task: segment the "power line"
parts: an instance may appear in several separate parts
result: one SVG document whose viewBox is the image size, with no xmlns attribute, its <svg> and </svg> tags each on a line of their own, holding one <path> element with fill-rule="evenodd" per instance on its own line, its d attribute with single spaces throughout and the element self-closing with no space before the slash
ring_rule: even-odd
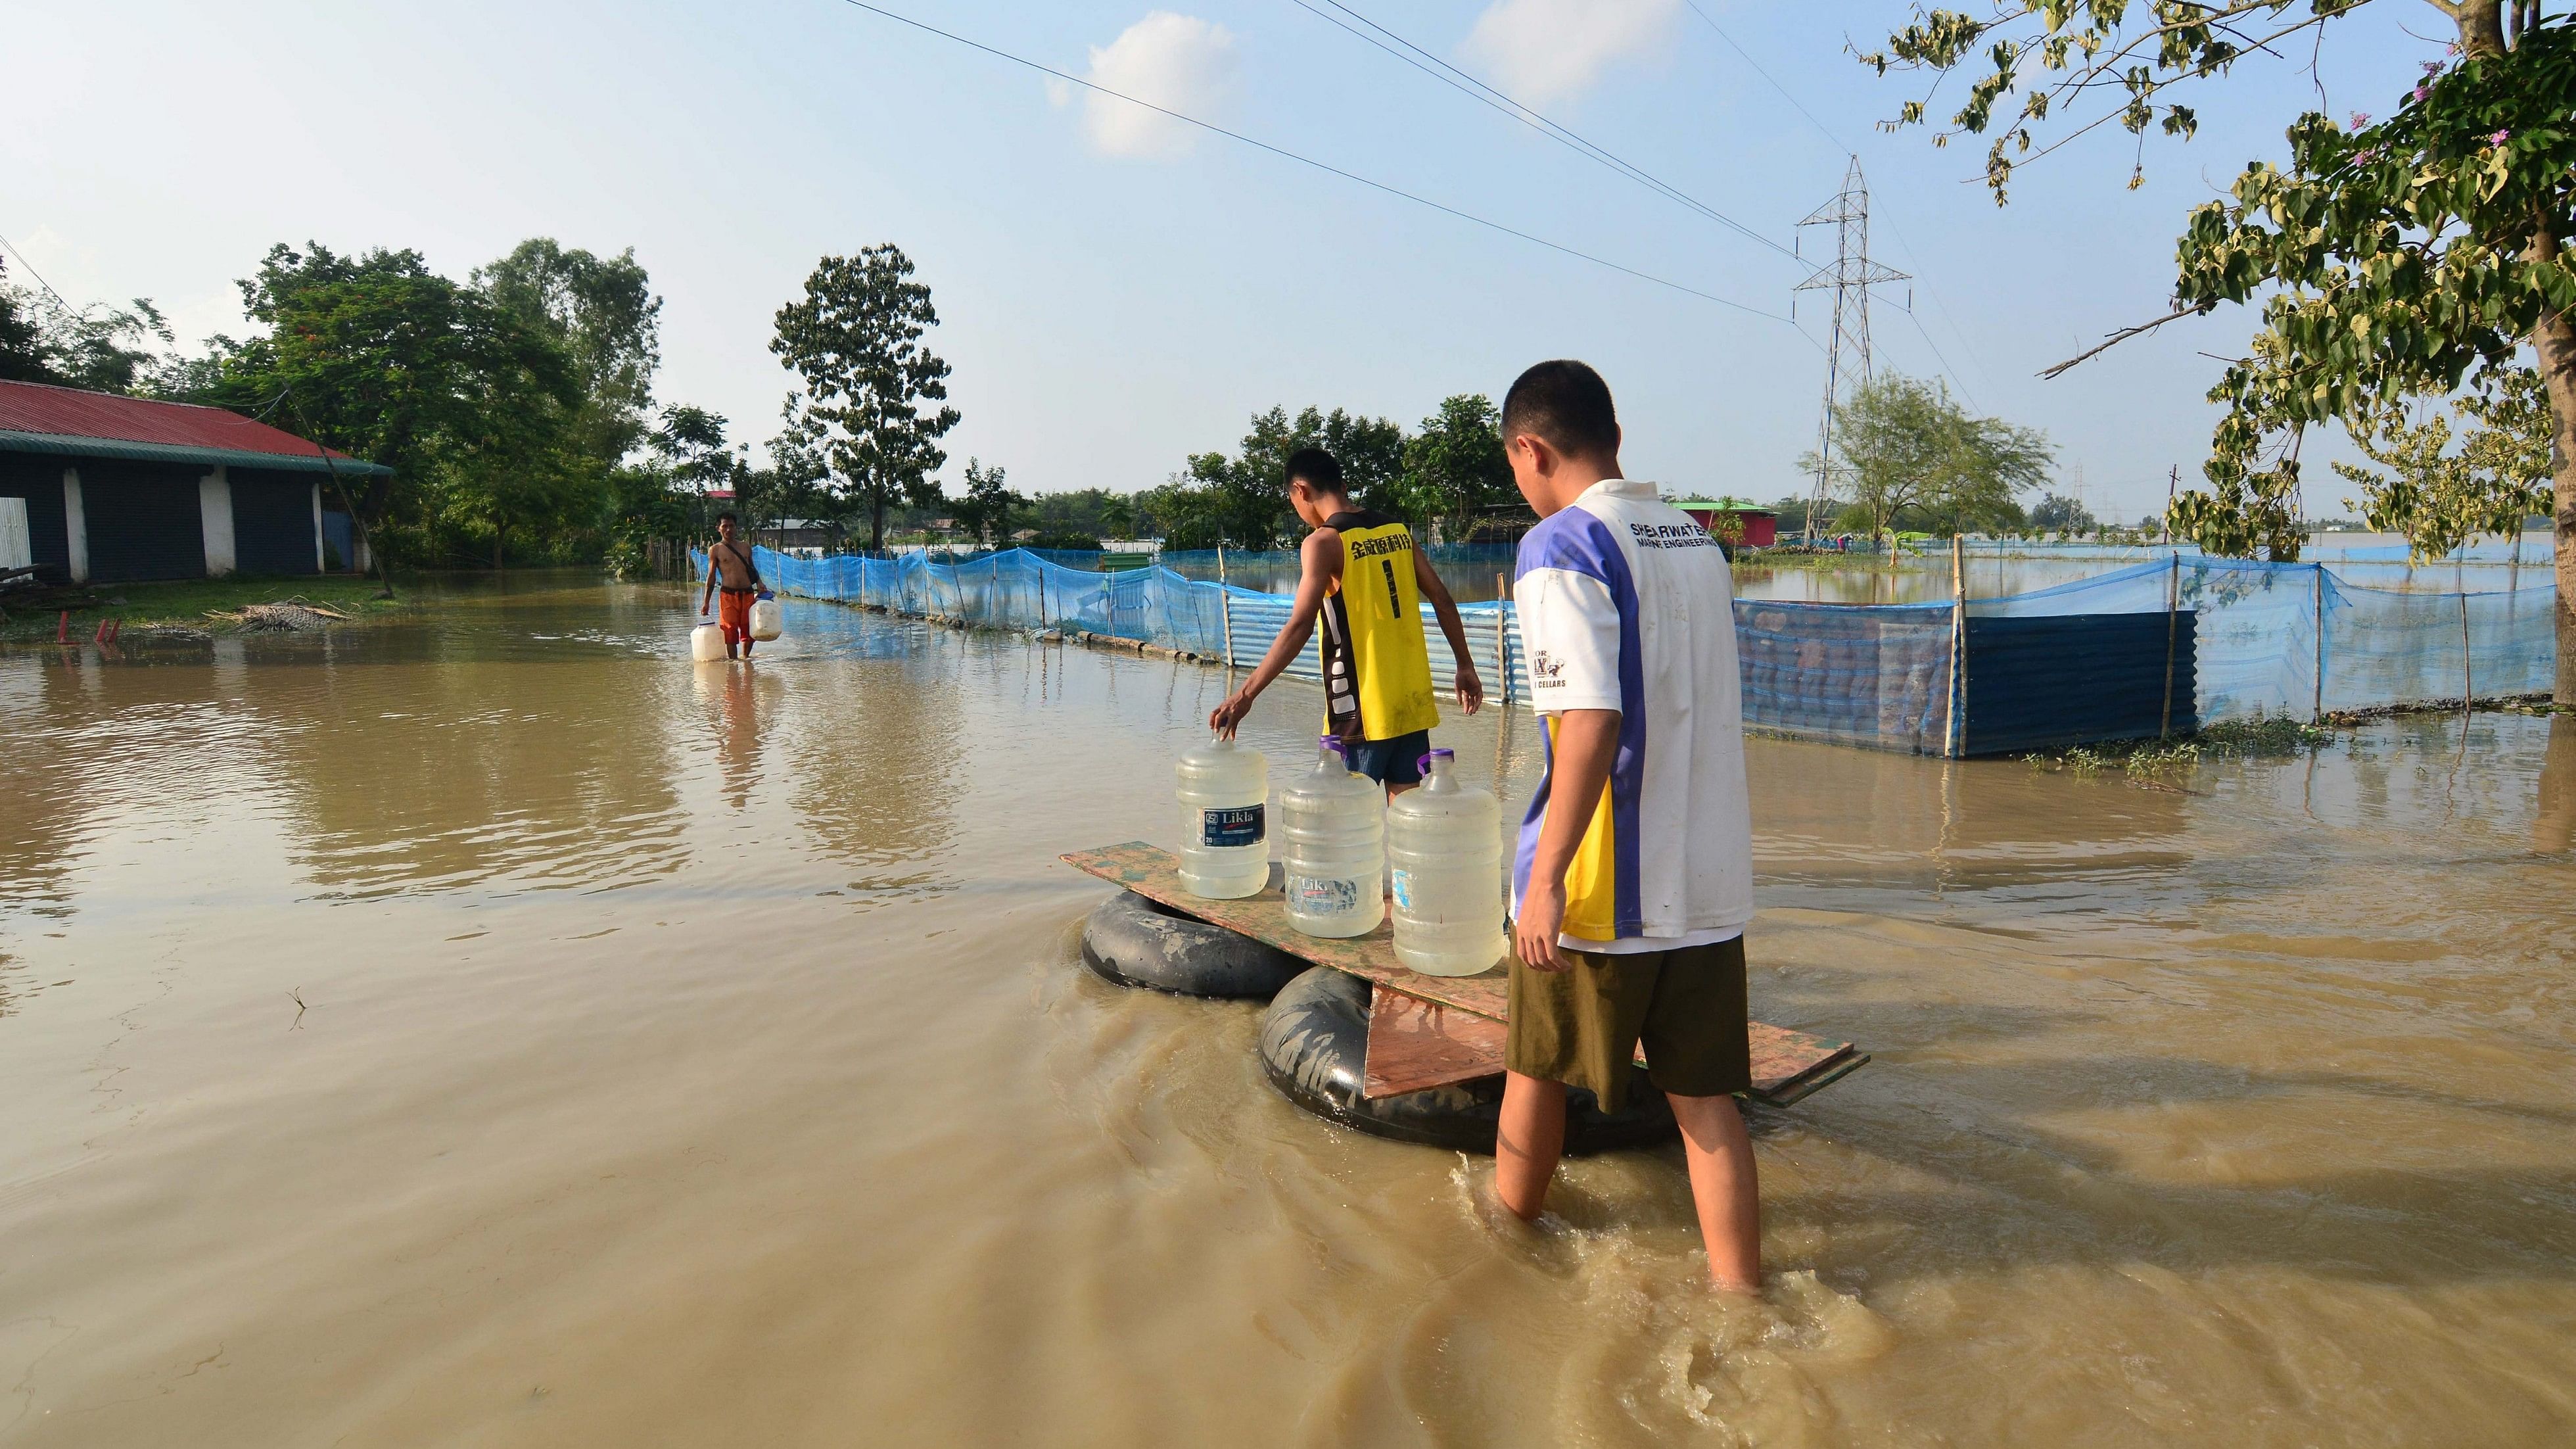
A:
<svg viewBox="0 0 2576 1449">
<path fill-rule="evenodd" d="M 63 295 L 36 271 L 21 249 L 4 236 L 0 236 L 0 249 L 4 249 L 17 258 L 18 262 L 55 301 L 61 307 L 67 312 L 77 312 Z"/>
<path fill-rule="evenodd" d="M 1292 0 L 1295 4 L 1486 106 L 1606 167 L 1773 251 L 1796 260 L 1796 253 L 1619 157 L 1483 81 L 1440 58 L 1338 0 L 1323 1 L 1386 39 L 1381 40 L 1318 8 L 1307 0 Z"/>
<path fill-rule="evenodd" d="M 1813 126 L 1840 150 L 1848 154 L 1852 151 L 1799 101 L 1796 95 L 1769 74 L 1749 52 L 1737 42 L 1710 16 L 1697 0 L 1687 0 L 1690 9 L 1759 75 L 1786 99 Z"/>
<path fill-rule="evenodd" d="M 1546 239 L 1256 139 L 1166 107 L 1160 106 L 861 0 L 843 0 L 848 5 L 1071 84 L 1132 104 L 1265 152 L 1536 245 L 1729 308 L 1796 327 L 1790 318 L 1679 283 Z"/>
</svg>

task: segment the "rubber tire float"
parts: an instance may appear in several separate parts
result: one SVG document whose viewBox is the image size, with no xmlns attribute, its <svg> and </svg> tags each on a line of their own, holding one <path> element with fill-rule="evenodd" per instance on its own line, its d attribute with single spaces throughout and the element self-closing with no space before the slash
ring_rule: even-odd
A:
<svg viewBox="0 0 2576 1449">
<path fill-rule="evenodd" d="M 1182 915 L 1133 892 L 1123 891 L 1095 909 L 1085 921 L 1082 936 L 1082 957 L 1095 973 L 1116 984 L 1200 997 L 1266 1000 L 1307 968 L 1306 963 L 1276 948 L 1224 928 Z"/>
<path fill-rule="evenodd" d="M 1363 1096 L 1371 991 L 1369 982 L 1329 967 L 1314 967 L 1281 989 L 1265 1014 L 1258 1048 L 1265 1072 L 1274 1087 L 1299 1107 L 1356 1130 L 1395 1140 L 1488 1155 L 1493 1152 L 1502 1093 L 1501 1076 L 1374 1099 Z M 1570 1091 L 1565 1151 L 1577 1155 L 1648 1145 L 1672 1138 L 1678 1130 L 1663 1095 L 1635 1068 L 1626 1109 L 1617 1114 L 1601 1113 L 1588 1089 Z"/>
</svg>

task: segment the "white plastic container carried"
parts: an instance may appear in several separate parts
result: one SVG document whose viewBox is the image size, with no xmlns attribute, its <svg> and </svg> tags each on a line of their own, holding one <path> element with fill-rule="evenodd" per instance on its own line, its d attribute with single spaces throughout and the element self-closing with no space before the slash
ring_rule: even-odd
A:
<svg viewBox="0 0 2576 1449">
<path fill-rule="evenodd" d="M 719 662 L 726 657 L 726 647 L 720 626 L 712 623 L 697 625 L 691 630 L 690 639 L 691 655 L 695 663 Z"/>
<path fill-rule="evenodd" d="M 1338 939 L 1366 934 L 1384 920 L 1384 795 L 1376 781 L 1350 772 L 1340 741 L 1328 735 L 1320 739 L 1316 766 L 1282 785 L 1280 804 L 1286 910 L 1291 926 L 1309 935 Z"/>
<path fill-rule="evenodd" d="M 762 590 L 750 607 L 748 618 L 749 637 L 756 642 L 769 642 L 780 637 L 782 630 L 782 615 L 780 606 L 770 591 Z"/>
<path fill-rule="evenodd" d="M 1183 840 L 1179 872 L 1184 889 L 1209 900 L 1254 896 L 1268 884 L 1269 847 L 1266 816 L 1268 788 L 1267 760 L 1259 751 L 1224 738 L 1183 753 L 1176 768 Z"/>
<path fill-rule="evenodd" d="M 1386 810 L 1386 850 L 1391 866 L 1394 947 L 1400 964 L 1425 975 L 1450 977 L 1478 974 L 1497 963 L 1506 953 L 1498 803 L 1492 793 L 1458 782 L 1451 750 L 1435 748 L 1428 757 L 1428 772 L 1421 787 L 1394 798 Z"/>
</svg>

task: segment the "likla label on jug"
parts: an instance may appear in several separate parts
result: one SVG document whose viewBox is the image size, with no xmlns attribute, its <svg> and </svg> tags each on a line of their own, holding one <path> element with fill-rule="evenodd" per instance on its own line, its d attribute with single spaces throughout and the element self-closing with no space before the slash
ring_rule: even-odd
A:
<svg viewBox="0 0 2576 1449">
<path fill-rule="evenodd" d="M 1307 915 L 1328 916 L 1349 912 L 1358 906 L 1360 899 L 1360 882 L 1345 878 L 1292 877 L 1287 880 L 1287 897 L 1296 910 Z"/>
<path fill-rule="evenodd" d="M 1391 872 L 1390 886 L 1396 907 L 1401 910 L 1410 911 L 1413 907 L 1411 885 L 1409 872 L 1402 869 L 1396 869 Z"/>
<path fill-rule="evenodd" d="M 1202 810 L 1202 844 L 1208 848 L 1242 847 L 1261 843 L 1265 837 L 1265 807 L 1262 803 L 1248 806 Z"/>
</svg>

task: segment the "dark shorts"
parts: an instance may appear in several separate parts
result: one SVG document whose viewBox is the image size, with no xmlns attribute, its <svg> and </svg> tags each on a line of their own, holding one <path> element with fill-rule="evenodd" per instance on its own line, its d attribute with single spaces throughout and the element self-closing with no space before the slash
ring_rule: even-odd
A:
<svg viewBox="0 0 2576 1449">
<path fill-rule="evenodd" d="M 1424 730 L 1387 740 L 1365 740 L 1349 742 L 1345 750 L 1351 771 L 1378 781 L 1382 785 L 1413 785 L 1423 778 L 1420 762 L 1431 750 L 1428 731 Z"/>
<path fill-rule="evenodd" d="M 1740 938 L 1681 950 L 1620 954 L 1564 951 L 1575 964 L 1555 973 L 1532 971 L 1515 957 L 1510 961 L 1506 1064 L 1510 1071 L 1590 1089 L 1606 1112 L 1623 1106 L 1634 1054 L 1642 1040 L 1651 1082 L 1671 1096 L 1702 1097 L 1739 1093 L 1751 1087 L 1745 951 Z"/>
</svg>

